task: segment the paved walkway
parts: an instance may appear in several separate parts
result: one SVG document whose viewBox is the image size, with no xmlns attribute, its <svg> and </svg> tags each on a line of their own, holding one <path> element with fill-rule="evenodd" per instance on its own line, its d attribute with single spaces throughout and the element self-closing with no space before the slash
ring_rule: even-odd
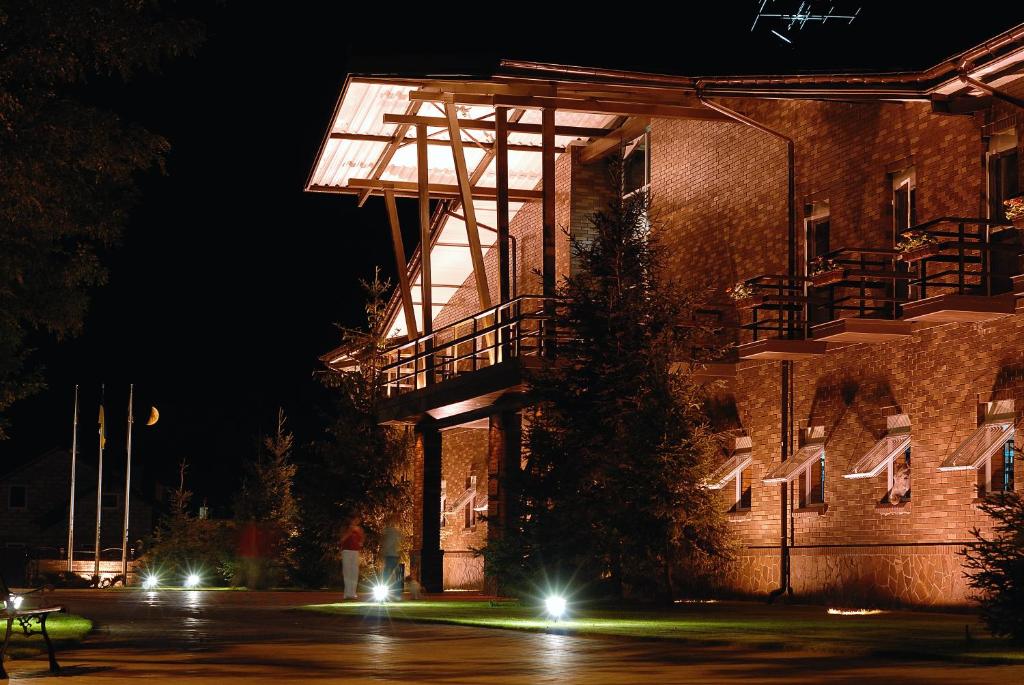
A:
<svg viewBox="0 0 1024 685">
<path fill-rule="evenodd" d="M 178 683 L 371 683 L 527 683 L 750 683 L 896 682 L 919 683 L 1024 682 L 1024 667 L 981 667 L 955 664 L 877 662 L 799 653 L 773 653 L 732 648 L 692 647 L 673 642 L 610 640 L 437 625 L 417 625 L 293 611 L 297 605 L 335 601 L 338 595 L 321 593 L 177 592 L 64 592 L 57 593 L 62 604 L 96 622 L 96 631 L 79 649 L 57 654 L 63 668 L 60 678 L 49 675 L 44 658 L 8 662 L 13 683 L 110 684 L 134 681 Z"/>
</svg>

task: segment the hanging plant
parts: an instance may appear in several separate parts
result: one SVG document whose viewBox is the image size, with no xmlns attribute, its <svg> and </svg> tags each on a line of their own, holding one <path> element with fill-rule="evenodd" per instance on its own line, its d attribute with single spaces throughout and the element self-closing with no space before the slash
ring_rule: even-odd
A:
<svg viewBox="0 0 1024 685">
<path fill-rule="evenodd" d="M 756 294 L 753 285 L 742 280 L 726 290 L 726 294 L 735 302 L 737 307 L 744 308 L 751 308 L 759 305 L 763 303 L 763 296 Z"/>
<path fill-rule="evenodd" d="M 839 263 L 832 259 L 824 256 L 814 257 L 809 266 L 809 275 L 814 286 L 819 287 L 830 285 L 843 281 L 846 276 L 846 270 L 839 265 Z"/>
<path fill-rule="evenodd" d="M 1017 223 L 1017 222 L 1024 221 L 1024 196 L 1019 196 L 1004 201 L 1005 213 L 1007 220 Z"/>
<path fill-rule="evenodd" d="M 902 261 L 911 262 L 934 256 L 940 253 L 941 249 L 938 239 L 934 236 L 922 231 L 913 231 L 902 234 L 902 239 L 895 246 L 899 254 L 898 258 Z"/>
</svg>

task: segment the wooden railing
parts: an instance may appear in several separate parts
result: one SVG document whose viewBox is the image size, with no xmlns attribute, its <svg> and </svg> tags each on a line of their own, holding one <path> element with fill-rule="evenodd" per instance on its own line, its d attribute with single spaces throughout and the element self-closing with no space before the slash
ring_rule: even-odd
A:
<svg viewBox="0 0 1024 685">
<path fill-rule="evenodd" d="M 550 323 L 555 302 L 550 298 L 526 295 L 487 309 L 445 326 L 430 334 L 390 347 L 384 351 L 385 363 L 383 370 L 387 395 L 392 397 L 483 369 L 513 358 L 544 356 L 546 349 L 554 344 L 553 329 Z"/>
</svg>

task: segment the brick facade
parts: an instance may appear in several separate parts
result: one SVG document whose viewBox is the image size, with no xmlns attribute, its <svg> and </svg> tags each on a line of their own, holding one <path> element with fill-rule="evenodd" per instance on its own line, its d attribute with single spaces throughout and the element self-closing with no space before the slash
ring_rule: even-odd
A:
<svg viewBox="0 0 1024 685">
<path fill-rule="evenodd" d="M 484 547 L 487 539 L 487 522 L 483 519 L 487 512 L 474 511 L 487 504 L 488 460 L 488 432 L 486 426 L 468 428 L 454 428 L 442 432 L 442 474 L 445 509 L 444 522 L 441 529 L 441 547 L 444 552 L 443 579 L 445 589 L 481 589 L 483 585 L 483 560 L 472 551 Z"/>
<path fill-rule="evenodd" d="M 833 345 L 825 356 L 793 363 L 794 424 L 825 426 L 824 507 L 792 514 L 791 584 L 798 596 L 831 601 L 937 605 L 966 603 L 968 594 L 958 555 L 973 526 L 988 531 L 991 522 L 977 509 L 975 471 L 941 472 L 937 467 L 978 427 L 978 401 L 996 394 L 1015 399 L 1018 418 L 1024 406 L 1024 313 L 986 322 L 918 326 L 912 336 L 889 343 Z M 1002 103 L 972 116 L 934 115 L 928 103 L 848 103 L 801 100 L 728 100 L 723 103 L 794 139 L 798 262 L 805 258 L 804 222 L 815 203 L 829 203 L 832 247 L 893 247 L 892 173 L 914 166 L 917 221 L 945 216 L 986 217 L 986 136 L 1012 126 L 1024 143 L 1024 117 Z M 650 128 L 652 226 L 664 245 L 670 268 L 696 287 L 721 291 L 738 281 L 787 269 L 787 172 L 785 143 L 772 136 L 732 122 L 654 119 Z M 711 389 L 720 402 L 734 406 L 753 446 L 751 510 L 728 515 L 741 553 L 725 577 L 724 588 L 738 594 L 762 595 L 779 586 L 780 488 L 761 481 L 781 459 L 782 427 L 780 362 L 749 361 L 738 364 L 736 379 L 726 388 Z M 895 408 L 911 417 L 911 501 L 899 507 L 880 505 L 887 492 L 886 474 L 859 480 L 842 478 L 885 432 L 884 412 Z M 573 151 L 557 160 L 556 217 L 560 227 L 585 240 L 588 216 L 604 204 L 607 170 L 604 164 L 582 165 Z M 443 469 L 449 500 L 460 492 L 468 474 L 476 474 L 480 495 L 487 480 L 487 431 L 463 429 L 444 432 Z M 518 245 L 518 294 L 540 292 L 541 204 L 527 202 L 511 222 Z M 457 516 L 454 530 L 443 533 L 446 587 L 466 587 L 483 581 L 464 552 L 486 543 L 486 525 L 467 532 Z M 478 311 L 472 277 L 442 311 L 435 328 Z M 572 268 L 567 239 L 560 231 L 557 261 L 560 276 Z M 493 296 L 497 302 L 496 249 L 485 255 Z M 723 511 L 733 505 L 734 489 L 726 486 L 721 493 Z M 1016 460 L 1017 490 L 1024 484 L 1024 460 Z M 1024 96 L 1024 79 L 1007 87 Z"/>
</svg>

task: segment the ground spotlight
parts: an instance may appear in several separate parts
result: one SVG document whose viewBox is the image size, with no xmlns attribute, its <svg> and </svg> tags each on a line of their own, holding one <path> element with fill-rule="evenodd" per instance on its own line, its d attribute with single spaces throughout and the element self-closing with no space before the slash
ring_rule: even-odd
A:
<svg viewBox="0 0 1024 685">
<path fill-rule="evenodd" d="M 143 582 L 143 588 L 149 590 L 157 588 L 159 584 L 159 578 L 154 574 L 146 576 Z"/>
<path fill-rule="evenodd" d="M 198 574 L 194 573 L 190 573 L 185 580 L 185 587 L 189 588 L 193 588 L 197 587 L 200 583 L 200 578 Z"/>
<path fill-rule="evenodd" d="M 389 595 L 389 587 L 385 584 L 379 583 L 374 585 L 372 591 L 373 599 L 378 602 L 383 602 L 387 600 Z"/>
<path fill-rule="evenodd" d="M 545 600 L 545 608 L 548 615 L 557 621 L 564 615 L 567 607 L 567 603 L 565 598 L 559 595 L 549 595 Z"/>
</svg>

